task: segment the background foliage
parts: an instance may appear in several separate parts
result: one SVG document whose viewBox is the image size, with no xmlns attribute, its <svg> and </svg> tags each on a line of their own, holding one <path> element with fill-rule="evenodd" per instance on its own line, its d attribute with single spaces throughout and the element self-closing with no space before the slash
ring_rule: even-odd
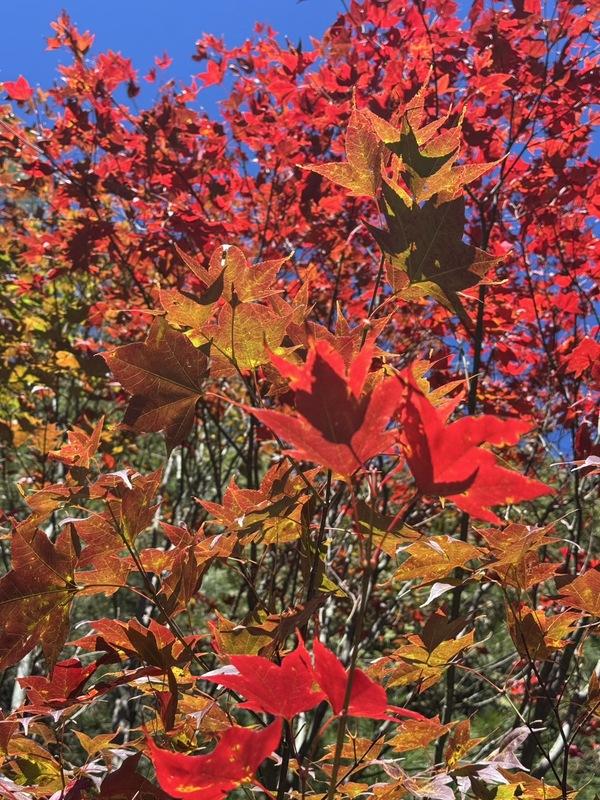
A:
<svg viewBox="0 0 600 800">
<path fill-rule="evenodd" d="M 34 90 L 23 76 L 4 83 L 0 108 L 2 291 L 0 298 L 3 553 L 0 719 L 1 791 L 11 798 L 221 796 L 250 780 L 275 796 L 482 798 L 593 796 L 597 788 L 588 765 L 597 761 L 599 574 L 595 539 L 598 448 L 597 162 L 590 152 L 598 71 L 593 7 L 575 2 L 474 3 L 463 22 L 453 2 L 352 1 L 320 40 L 283 46 L 267 28 L 236 49 L 208 34 L 196 43 L 197 76 L 188 86 L 169 80 L 148 108 L 136 101 L 141 82 L 159 83 L 164 60 L 145 76 L 118 53 L 94 51 L 93 34 L 79 31 L 65 14 L 54 23 L 48 46 L 71 54 L 53 88 Z M 203 88 L 224 82 L 228 91 L 217 120 L 197 110 Z M 225 665 L 239 671 L 228 691 L 199 676 Z M 263 669 L 277 702 L 241 679 Z M 174 770 L 192 770 L 186 792 L 172 784 Z M 388 699 L 415 713 L 389 720 Z M 212 761 L 188 762 L 186 753 L 213 751 Z M 141 725 L 175 761 L 140 736 Z"/>
</svg>

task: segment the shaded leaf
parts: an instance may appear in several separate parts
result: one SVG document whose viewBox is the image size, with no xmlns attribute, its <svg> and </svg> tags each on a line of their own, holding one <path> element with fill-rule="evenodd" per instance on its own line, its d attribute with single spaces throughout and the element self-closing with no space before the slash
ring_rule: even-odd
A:
<svg viewBox="0 0 600 800">
<path fill-rule="evenodd" d="M 89 469 L 93 458 L 99 446 L 102 431 L 105 417 L 101 417 L 89 435 L 82 427 L 74 426 L 68 433 L 68 440 L 60 449 L 49 453 L 50 458 L 61 462 L 67 466 L 72 467 L 80 467 L 85 469 Z"/>
<path fill-rule="evenodd" d="M 567 585 L 562 587 L 560 591 L 564 603 L 594 616 L 600 616 L 600 570 L 594 569 L 590 569 L 577 577 Z"/>
<path fill-rule="evenodd" d="M 78 658 L 70 658 L 55 665 L 49 677 L 37 675 L 19 679 L 19 683 L 26 691 L 30 705 L 26 707 L 28 711 L 42 712 L 65 707 L 73 704 L 81 693 L 86 682 L 99 665 L 94 662 L 84 667 Z"/>
<path fill-rule="evenodd" d="M 10 666 L 18 661 L 34 647 L 40 644 L 51 667 L 56 662 L 68 634 L 70 606 L 76 591 L 73 576 L 76 556 L 71 547 L 70 539 L 62 532 L 56 545 L 44 533 L 26 521 L 15 528 L 12 540 L 12 569 L 0 579 L 0 608 L 4 622 L 0 632 L 0 667 Z"/>
<path fill-rule="evenodd" d="M 387 278 L 394 291 L 406 299 L 417 299 L 429 295 L 458 315 L 470 331 L 472 325 L 459 297 L 459 293 L 478 284 L 487 271 L 502 260 L 463 242 L 465 219 L 465 205 L 462 196 L 440 205 L 430 199 L 422 206 L 415 204 L 409 206 L 388 184 L 383 184 L 387 230 L 367 226 L 388 259 Z"/>
<path fill-rule="evenodd" d="M 203 382 L 208 372 L 208 362 L 204 353 L 193 346 L 186 336 L 170 328 L 163 319 L 155 319 L 145 342 L 125 345 L 102 355 L 116 378 L 132 396 L 124 420 L 126 424 L 139 431 L 148 432 L 164 431 L 169 451 L 189 435 L 193 425 L 196 404 L 201 395 Z"/>
<path fill-rule="evenodd" d="M 560 564 L 559 562 L 541 562 L 538 550 L 558 541 L 552 534 L 552 526 L 540 528 L 511 523 L 501 530 L 489 529 L 480 530 L 479 533 L 485 538 L 493 559 L 486 570 L 489 577 L 503 585 L 525 590 L 554 576 Z"/>
</svg>

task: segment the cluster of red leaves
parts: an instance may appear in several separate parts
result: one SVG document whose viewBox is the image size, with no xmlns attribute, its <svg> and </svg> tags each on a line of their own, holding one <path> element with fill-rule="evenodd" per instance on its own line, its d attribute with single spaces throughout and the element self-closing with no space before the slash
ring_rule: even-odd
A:
<svg viewBox="0 0 600 800">
<path fill-rule="evenodd" d="M 501 784 L 506 798 L 568 797 L 568 746 L 554 787 L 521 770 L 517 746 L 528 769 L 539 738 L 527 726 L 490 754 L 453 715 L 457 664 L 485 653 L 471 629 L 479 608 L 460 616 L 464 591 L 498 589 L 508 640 L 528 667 L 526 719 L 557 718 L 566 682 L 553 708 L 542 680 L 564 681 L 564 660 L 584 651 L 589 621 L 599 617 L 599 569 L 579 557 L 586 525 L 581 480 L 598 472 L 597 415 L 598 366 L 597 241 L 589 220 L 597 208 L 597 171 L 588 150 L 592 120 L 589 110 L 597 69 L 589 8 L 561 0 L 550 20 L 536 1 L 501 8 L 478 1 L 461 22 L 452 2 L 353 1 L 312 49 L 280 44 L 270 29 L 233 50 L 211 35 L 198 40 L 195 58 L 208 63 L 196 77 L 205 88 L 236 76 L 219 121 L 195 109 L 200 84 L 168 82 L 153 105 L 140 111 L 117 98 L 139 94 L 138 75 L 129 59 L 112 51 L 89 58 L 94 39 L 62 13 L 47 46 L 73 55 L 50 93 L 36 92 L 23 76 L 1 85 L 12 107 L 0 106 L 4 243 L 11 272 L 0 332 L 12 396 L 0 420 L 2 438 L 39 460 L 21 479 L 27 512 L 6 492 L 12 563 L 0 579 L 0 666 L 24 665 L 39 644 L 48 672 L 19 678 L 24 700 L 0 721 L 1 793 L 17 798 L 214 798 L 250 784 L 281 797 L 298 785 L 303 797 L 450 798 L 457 792 L 488 800 Z M 114 744 L 114 731 L 91 738 L 74 728 L 78 714 L 125 687 L 135 688 L 155 734 L 167 734 L 171 749 L 158 748 L 152 735 L 134 741 L 138 754 Z M 140 619 L 95 619 L 84 637 L 68 643 L 90 657 L 60 660 L 80 598 L 120 598 L 126 591 L 142 598 Z M 387 754 L 368 720 L 392 724 L 386 745 L 399 754 L 440 742 L 429 771 L 412 776 Z M 586 692 L 576 688 L 566 719 L 576 733 L 597 713 L 600 691 L 593 675 Z M 348 668 L 312 631 L 312 657 L 303 642 L 318 614 L 329 638 L 342 630 L 350 604 Z M 208 571 L 241 581 L 237 600 L 206 597 L 203 582 Z M 563 563 L 554 560 L 556 537 L 546 518 L 567 518 L 574 507 L 576 520 Z M 543 449 L 567 440 L 574 473 L 553 468 Z M 74 733 L 89 758 L 81 768 L 65 758 L 65 731 Z M 388 692 L 408 688 L 425 714 L 389 703 Z M 135 770 L 142 750 L 153 760 L 161 791 Z M 390 586 L 400 583 L 420 600 L 399 613 Z M 382 655 L 365 671 L 356 666 L 362 645 Z M 428 698 L 446 680 L 444 718 L 434 717 L 439 701 Z M 155 436 L 164 434 L 168 458 L 159 471 Z M 198 736 L 219 741 L 210 753 L 194 754 Z M 395 627 L 369 639 L 378 616 Z M 221 611 L 236 614 L 247 591 L 247 615 L 232 622 Z M 53 741 L 45 716 L 64 726 Z M 286 641 L 301 630 L 297 649 L 286 653 Z M 426 618 L 422 608 L 442 598 L 440 607 Z M 499 697 L 521 680 L 507 676 Z M 327 745 L 330 724 L 337 726 L 336 744 Z M 497 527 L 471 529 L 471 518 Z M 60 447 L 65 420 L 75 423 Z"/>
<path fill-rule="evenodd" d="M 388 720 L 395 720 L 391 714 L 416 720 L 425 720 L 419 713 L 388 705 L 385 689 L 373 681 L 359 669 L 352 670 L 349 701 L 345 702 L 350 676 L 334 653 L 314 639 L 314 668 L 303 642 L 278 665 L 260 656 L 231 656 L 230 666 L 202 675 L 205 679 L 239 692 L 249 698 L 238 707 L 272 715 L 289 721 L 302 712 L 309 711 L 326 698 L 337 716 L 344 711 L 349 716 Z M 232 728 L 225 732 L 215 750 L 210 755 L 190 756 L 161 750 L 149 740 L 151 754 L 161 786 L 175 797 L 220 798 L 223 794 L 245 782 L 252 782 L 258 767 L 279 745 L 281 734 L 281 721 L 277 721 L 258 733 L 244 728 Z"/>
</svg>

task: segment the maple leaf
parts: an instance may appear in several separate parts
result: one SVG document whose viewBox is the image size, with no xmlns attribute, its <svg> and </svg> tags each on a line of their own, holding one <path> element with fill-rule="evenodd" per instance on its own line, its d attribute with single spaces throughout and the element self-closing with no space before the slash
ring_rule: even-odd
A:
<svg viewBox="0 0 600 800">
<path fill-rule="evenodd" d="M 411 777 L 395 764 L 387 766 L 386 770 L 393 778 L 392 782 L 384 785 L 375 785 L 372 797 L 376 800 L 401 800 L 407 796 L 419 798 L 427 798 L 427 800 L 455 800 L 455 794 L 450 784 L 453 780 L 452 776 L 444 773 L 438 773 L 432 777 L 420 778 L 416 779 Z"/>
<path fill-rule="evenodd" d="M 39 524 L 48 518 L 54 511 L 67 505 L 75 499 L 78 495 L 79 487 L 70 487 L 63 484 L 50 484 L 26 497 L 25 500 L 32 512 L 31 516 L 28 518 L 31 523 Z"/>
<path fill-rule="evenodd" d="M 123 421 L 137 431 L 150 432 L 164 431 L 168 450 L 185 440 L 193 426 L 196 405 L 201 395 L 203 382 L 208 372 L 208 361 L 204 353 L 193 346 L 186 336 L 174 330 L 162 319 L 156 319 L 152 325 L 146 341 L 122 346 L 103 354 L 107 364 L 118 381 L 132 396 Z"/>
<path fill-rule="evenodd" d="M 146 663 L 159 667 L 165 671 L 172 667 L 188 662 L 192 657 L 192 651 L 197 642 L 197 637 L 193 636 L 185 637 L 182 641 L 174 635 L 168 627 L 152 620 L 147 628 L 134 619 L 129 621 L 124 631 L 130 643 L 130 652 L 137 653 Z"/>
<path fill-rule="evenodd" d="M 236 535 L 243 544 L 261 539 L 266 543 L 281 543 L 297 539 L 302 532 L 301 516 L 303 508 L 308 499 L 306 485 L 301 477 L 293 475 L 290 468 L 283 461 L 271 467 L 264 476 L 259 489 L 240 488 L 233 478 L 226 490 L 222 505 L 210 501 L 200 500 L 201 505 L 220 523 Z"/>
<path fill-rule="evenodd" d="M 402 687 L 412 683 L 418 683 L 420 693 L 439 682 L 445 672 L 460 652 L 473 645 L 474 635 L 472 631 L 464 636 L 442 642 L 433 646 L 429 643 L 424 643 L 422 639 L 417 635 L 409 637 L 409 643 L 399 648 L 389 657 L 391 662 L 388 674 L 388 687 Z"/>
<path fill-rule="evenodd" d="M 126 757 L 118 768 L 107 774 L 99 788 L 100 796 L 105 800 L 125 800 L 125 798 L 135 798 L 135 800 L 170 800 L 170 796 L 154 785 L 146 778 L 141 775 L 136 769 L 142 756 L 141 751 L 133 755 Z"/>
<path fill-rule="evenodd" d="M 410 196 L 415 203 L 420 204 L 436 195 L 438 204 L 455 199 L 463 190 L 464 186 L 476 180 L 497 166 L 501 162 L 495 162 L 455 165 L 460 150 L 463 114 L 459 118 L 456 125 L 439 133 L 439 128 L 448 120 L 449 114 L 420 127 L 412 127 L 416 120 L 410 113 L 405 114 L 398 129 L 371 113 L 371 121 L 382 141 L 400 160 L 396 170 L 402 175 Z M 405 192 L 401 189 L 400 196 L 405 196 Z M 398 185 L 393 178 L 391 185 Z"/>
<path fill-rule="evenodd" d="M 176 289 L 160 289 L 159 294 L 159 300 L 164 311 L 166 320 L 172 325 L 189 329 L 190 335 L 196 337 L 200 335 L 202 327 L 212 316 L 215 303 L 222 291 L 222 285 L 212 291 L 207 291 L 197 300 Z"/>
<path fill-rule="evenodd" d="M 392 289 L 406 299 L 417 299 L 429 295 L 458 315 L 469 331 L 472 325 L 459 297 L 459 293 L 478 284 L 487 271 L 501 261 L 480 249 L 464 243 L 465 206 L 463 197 L 439 204 L 430 199 L 421 206 L 417 204 L 408 205 L 392 187 L 384 182 L 383 191 L 385 202 L 384 214 L 387 224 L 387 230 L 367 225 L 388 260 L 387 277 Z"/>
<path fill-rule="evenodd" d="M 276 295 L 279 290 L 273 286 L 279 271 L 288 258 L 271 260 L 250 266 L 242 250 L 232 245 L 221 245 L 213 251 L 207 268 L 195 257 L 189 255 L 177 248 L 178 253 L 190 271 L 205 287 L 199 294 L 171 289 L 160 289 L 159 298 L 169 323 L 190 329 L 190 339 L 204 341 L 203 329 L 215 310 L 217 302 L 222 298 L 234 307 L 241 303 L 251 303 Z M 267 320 L 263 319 L 255 325 L 254 334 L 238 335 L 229 333 L 229 338 L 239 339 L 238 349 L 249 341 L 257 340 L 258 356 L 262 356 L 263 340 L 260 328 Z M 250 313 L 242 312 L 242 317 L 238 322 L 239 328 L 252 324 L 257 313 L 264 316 L 268 309 L 262 306 L 253 305 Z M 212 327 L 209 338 L 220 328 Z M 224 318 L 223 325 L 227 325 Z"/>
<path fill-rule="evenodd" d="M 184 610 L 198 589 L 205 571 L 212 562 L 218 559 L 225 559 L 230 556 L 238 541 L 236 535 L 207 535 L 203 528 L 193 534 L 185 527 L 174 526 L 163 522 L 162 526 L 164 533 L 174 546 L 168 552 L 161 549 L 153 551 L 159 556 L 160 561 L 158 565 L 149 566 L 149 571 L 156 572 L 169 571 L 169 575 L 163 577 L 161 584 L 161 601 L 166 613 L 174 616 L 178 609 Z M 146 559 L 149 554 L 147 550 L 141 553 L 142 562 L 146 565 Z"/>
<path fill-rule="evenodd" d="M 18 661 L 35 646 L 40 644 L 50 665 L 55 663 L 68 634 L 70 606 L 76 591 L 73 575 L 76 558 L 70 538 L 63 533 L 59 537 L 57 543 L 53 544 L 46 534 L 26 520 L 15 528 L 12 539 L 12 569 L 0 579 L 0 606 L 4 623 L 0 633 L 0 668 L 12 665 Z"/>
<path fill-rule="evenodd" d="M 362 670 L 354 668 L 347 714 L 351 717 L 366 717 L 372 719 L 394 719 L 394 715 L 419 720 L 425 719 L 421 714 L 405 708 L 389 705 L 385 688 L 372 680 Z M 314 672 L 317 683 L 324 693 L 333 710 L 334 714 L 338 715 L 343 711 L 349 678 L 349 673 L 334 653 L 323 645 L 319 640 L 315 639 L 313 643 L 314 663 Z"/>
<path fill-rule="evenodd" d="M 95 661 L 84 667 L 78 658 L 71 658 L 57 663 L 51 673 L 50 677 L 40 676 L 29 676 L 25 678 L 19 678 L 19 683 L 26 690 L 30 705 L 26 707 L 28 712 L 34 710 L 38 712 L 63 708 L 73 704 L 81 693 L 86 682 L 99 666 Z"/>
<path fill-rule="evenodd" d="M 277 720 L 259 732 L 246 728 L 232 727 L 223 734 L 214 750 L 207 755 L 189 755 L 171 752 L 157 747 L 151 739 L 147 741 L 159 784 L 171 797 L 189 800 L 219 800 L 229 792 L 242 785 L 251 783 L 259 766 L 280 744 L 282 720 Z"/>
<path fill-rule="evenodd" d="M 278 665 L 261 656 L 242 655 L 229 657 L 230 665 L 205 674 L 201 678 L 234 690 L 249 698 L 239 707 L 270 714 L 290 720 L 299 713 L 314 708 L 324 697 L 323 692 L 314 689 L 314 676 L 308 653 L 302 641 L 294 651 L 286 655 Z"/>
<path fill-rule="evenodd" d="M 41 743 L 29 738 L 14 736 L 10 742 L 9 751 L 11 758 L 10 771 L 18 783 L 3 779 L 5 774 L 4 768 L 0 782 L 0 790 L 7 789 L 7 793 L 0 791 L 1 796 L 10 800 L 28 800 L 22 789 L 26 790 L 31 798 L 31 789 L 41 789 L 40 793 L 50 794 L 62 791 L 66 798 L 71 794 L 70 789 L 76 781 L 71 781 L 67 784 L 64 780 L 59 763 Z"/>
<path fill-rule="evenodd" d="M 460 143 L 460 124 L 432 138 L 432 136 L 447 119 L 443 118 L 435 120 L 432 127 L 426 126 L 420 129 L 414 129 L 406 115 L 402 121 L 401 129 L 397 132 L 398 136 L 391 140 L 390 135 L 386 136 L 385 144 L 391 151 L 402 159 L 401 168 L 410 172 L 407 182 L 412 190 L 412 183 L 411 178 L 415 176 L 421 178 L 429 178 L 441 172 L 445 165 L 454 161 L 458 155 Z"/>
<path fill-rule="evenodd" d="M 218 623 L 208 623 L 213 633 L 213 646 L 216 652 L 223 656 L 256 655 L 271 656 L 276 652 L 290 635 L 308 622 L 324 600 L 323 596 L 316 596 L 304 604 L 290 608 L 280 614 L 269 614 L 256 610 L 247 615 L 240 625 L 232 622 L 216 612 Z"/>
<path fill-rule="evenodd" d="M 23 75 L 21 75 L 14 81 L 8 81 L 3 83 L 3 87 L 11 100 L 15 100 L 21 102 L 25 102 L 29 100 L 33 97 L 33 89 Z"/>
<path fill-rule="evenodd" d="M 93 632 L 71 643 L 79 647 L 89 650 L 105 651 L 115 660 L 119 660 L 123 657 L 133 658 L 140 657 L 148 664 L 156 667 L 166 673 L 171 667 L 184 665 L 191 659 L 193 650 L 197 643 L 197 637 L 189 636 L 180 641 L 169 628 L 152 619 L 147 628 L 134 619 L 126 623 L 109 619 L 98 619 L 92 623 Z"/>
<path fill-rule="evenodd" d="M 403 720 L 398 724 L 393 738 L 386 743 L 397 752 L 406 752 L 425 747 L 448 732 L 452 727 L 452 723 L 444 724 L 441 723 L 438 716 L 431 719 L 411 719 Z"/>
<path fill-rule="evenodd" d="M 486 163 L 463 164 L 452 166 L 450 161 L 439 172 L 429 177 L 422 178 L 414 177 L 411 182 L 411 191 L 416 202 L 421 203 L 435 196 L 437 205 L 455 200 L 464 191 L 464 187 L 478 179 L 500 165 L 501 161 L 485 162 Z"/>
<path fill-rule="evenodd" d="M 88 30 L 82 33 L 78 29 L 72 22 L 69 16 L 65 11 L 61 11 L 57 19 L 50 23 L 50 27 L 55 31 L 56 36 L 47 38 L 47 50 L 53 50 L 62 47 L 67 47 L 75 49 L 79 54 L 84 55 L 91 47 L 95 39 L 95 35 Z"/>
<path fill-rule="evenodd" d="M 225 76 L 226 64 L 224 61 L 218 62 L 211 60 L 208 62 L 206 71 L 198 74 L 198 76 L 202 82 L 205 88 L 207 88 L 211 86 L 220 84 Z"/>
<path fill-rule="evenodd" d="M 394 442 L 394 434 L 387 429 L 399 399 L 397 379 L 382 380 L 370 391 L 364 390 L 373 350 L 367 345 L 347 368 L 340 354 L 327 341 L 319 340 L 311 346 L 305 365 L 299 366 L 271 353 L 271 362 L 281 375 L 290 379 L 290 387 L 294 392 L 294 412 L 289 414 L 273 410 L 247 409 L 277 435 L 295 446 L 290 454 L 297 458 L 315 462 L 343 476 L 349 476 L 374 456 L 388 452 Z"/>
<path fill-rule="evenodd" d="M 106 554 L 114 554 L 123 548 L 125 542 L 133 544 L 137 536 L 149 526 L 153 519 L 157 506 L 152 504 L 162 478 L 162 470 L 157 470 L 145 476 L 135 473 L 127 483 L 120 482 L 111 487 L 111 494 L 107 498 L 106 474 L 92 486 L 90 492 L 93 497 L 100 497 L 106 501 L 108 508 L 105 512 L 93 514 L 86 518 L 68 520 L 86 545 L 78 560 L 79 566 L 93 566 L 96 556 Z"/>
<path fill-rule="evenodd" d="M 250 266 L 244 253 L 241 249 L 233 245 L 222 245 L 215 250 L 211 256 L 208 275 L 222 272 L 223 290 L 223 296 L 229 301 L 235 300 L 244 303 L 250 303 L 277 294 L 280 290 L 274 287 L 278 273 L 289 258 L 273 259 Z"/>
<path fill-rule="evenodd" d="M 128 574 L 136 566 L 129 555 L 121 555 L 129 546 L 134 545 L 137 536 L 149 526 L 153 519 L 157 508 L 153 501 L 161 481 L 162 472 L 158 470 L 145 476 L 135 473 L 130 477 L 124 474 L 125 481 L 118 479 L 113 483 L 115 475 L 105 474 L 89 487 L 90 496 L 104 500 L 108 510 L 81 519 L 69 518 L 63 521 L 77 537 L 79 549 L 84 544 L 77 560 L 76 584 L 82 595 L 102 594 L 111 595 L 126 583 Z"/>
<path fill-rule="evenodd" d="M 486 540 L 493 559 L 487 567 L 487 572 L 491 579 L 500 582 L 502 586 L 511 586 L 525 591 L 555 575 L 560 563 L 556 562 L 541 562 L 537 551 L 557 541 L 551 534 L 552 526 L 540 528 L 511 523 L 501 530 L 487 529 L 478 531 Z"/>
<path fill-rule="evenodd" d="M 287 326 L 293 316 L 293 309 L 288 307 L 287 314 L 268 306 L 255 303 L 244 303 L 233 306 L 226 304 L 219 309 L 216 321 L 206 324 L 198 337 L 200 341 L 209 341 L 211 345 L 211 355 L 213 363 L 211 370 L 213 377 L 232 374 L 232 363 L 236 371 L 241 370 L 253 370 L 269 361 L 268 348 L 272 350 L 279 348 L 285 335 Z"/>
<path fill-rule="evenodd" d="M 450 737 L 444 754 L 446 765 L 449 770 L 454 770 L 465 755 L 475 748 L 479 744 L 484 740 L 481 738 L 471 738 L 471 727 L 470 720 L 466 719 L 458 723 L 455 727 Z"/>
<path fill-rule="evenodd" d="M 369 115 L 355 108 L 351 114 L 346 132 L 345 146 L 347 158 L 346 162 L 304 166 L 304 169 L 317 173 L 348 189 L 353 195 L 375 197 L 381 181 L 381 144 L 373 129 Z"/>
<path fill-rule="evenodd" d="M 397 580 L 412 580 L 417 579 L 424 583 L 436 581 L 449 575 L 458 567 L 462 568 L 470 561 L 481 556 L 481 550 L 466 542 L 447 536 L 429 536 L 422 541 L 411 544 L 403 551 L 408 557 L 395 572 L 393 578 Z"/>
<path fill-rule="evenodd" d="M 370 506 L 360 499 L 356 504 L 357 516 L 357 530 L 361 532 L 366 539 L 371 538 L 374 546 L 394 559 L 400 547 L 405 548 L 410 543 L 421 538 L 422 534 L 418 531 L 403 525 L 398 529 L 396 517 L 380 515 Z"/>
<path fill-rule="evenodd" d="M 466 785 L 466 780 L 470 780 L 472 786 L 480 785 L 482 781 L 489 785 L 505 784 L 509 769 L 525 769 L 517 755 L 524 742 L 531 734 L 530 728 L 525 725 L 514 728 L 501 737 L 496 748 L 484 757 L 479 756 L 472 762 L 459 761 L 462 757 L 483 740 L 481 739 L 471 739 L 469 720 L 464 720 L 456 726 L 456 734 L 454 746 L 447 749 L 446 754 L 446 763 L 447 769 L 451 770 L 458 779 L 459 783 Z M 514 787 L 509 793 L 510 798 L 514 796 Z M 530 797 L 526 792 L 523 797 Z M 516 796 L 521 796 L 518 790 Z"/>
<path fill-rule="evenodd" d="M 560 592 L 564 603 L 570 606 L 581 610 L 594 616 L 600 617 L 600 570 L 596 569 L 589 569 L 569 583 L 561 588 Z"/>
<path fill-rule="evenodd" d="M 90 468 L 91 462 L 98 448 L 103 427 L 104 421 L 103 415 L 89 435 L 82 427 L 74 426 L 68 433 L 67 443 L 62 446 L 59 450 L 50 452 L 49 457 L 70 467 L 78 467 L 86 469 Z"/>
<path fill-rule="evenodd" d="M 370 738 L 357 736 L 349 732 L 341 750 L 340 759 L 354 764 L 361 763 L 364 767 L 378 758 L 384 746 L 383 742 L 373 742 Z M 334 761 L 336 753 L 336 745 L 334 743 L 326 747 L 326 754 L 322 757 L 322 762 Z M 345 783 L 344 787 L 346 790 L 349 784 Z"/>
<path fill-rule="evenodd" d="M 579 378 L 588 370 L 597 365 L 600 357 L 600 343 L 586 335 L 577 345 L 566 358 L 567 362 L 566 370 Z"/>
<path fill-rule="evenodd" d="M 523 798 L 527 800 L 556 800 L 564 796 L 562 787 L 553 786 L 543 779 L 538 779 L 523 771 L 512 772 L 499 767 L 498 772 L 500 780 L 503 784 L 497 794 L 503 800 L 511 800 L 518 798 Z M 576 792 L 569 792 L 568 796 L 576 797 Z"/>
<path fill-rule="evenodd" d="M 418 683 L 420 693 L 436 684 L 459 653 L 464 649 L 472 646 L 475 634 L 471 631 L 462 636 L 458 636 L 465 626 L 465 618 L 449 619 L 439 610 L 430 616 L 420 633 L 404 637 L 404 643 L 392 653 L 377 660 L 369 672 L 381 680 L 385 680 L 388 687 L 403 686 L 412 683 Z"/>
<path fill-rule="evenodd" d="M 499 445 L 515 444 L 530 427 L 528 421 L 516 419 L 503 419 L 490 415 L 464 417 L 450 424 L 446 424 L 445 414 L 430 403 L 408 370 L 404 375 L 406 382 L 406 400 L 401 412 L 402 429 L 401 440 L 407 462 L 422 494 L 446 497 L 472 516 L 493 523 L 500 523 L 499 517 L 490 510 L 491 506 L 516 503 L 554 492 L 551 488 L 540 482 L 499 466 L 493 453 L 480 447 L 484 443 Z"/>
<path fill-rule="evenodd" d="M 390 182 L 399 190 L 400 197 L 409 196 L 416 203 L 421 203 L 437 194 L 437 204 L 454 199 L 461 193 L 465 185 L 477 179 L 498 165 L 499 161 L 455 166 L 460 153 L 463 121 L 466 109 L 458 116 L 455 124 L 444 130 L 440 130 L 450 119 L 452 111 L 434 120 L 426 121 L 425 99 L 429 77 L 405 107 L 400 106 L 392 115 L 389 122 L 369 110 L 365 111 L 379 139 L 395 157 L 390 165 L 391 171 L 394 175 Z M 397 180 L 401 176 L 409 192 L 400 187 Z"/>
<path fill-rule="evenodd" d="M 562 649 L 580 617 L 578 612 L 565 612 L 547 617 L 543 611 L 536 611 L 521 603 L 517 608 L 507 605 L 507 616 L 509 632 L 519 654 L 524 658 L 534 660 L 541 660 L 548 659 L 556 649 Z"/>
</svg>

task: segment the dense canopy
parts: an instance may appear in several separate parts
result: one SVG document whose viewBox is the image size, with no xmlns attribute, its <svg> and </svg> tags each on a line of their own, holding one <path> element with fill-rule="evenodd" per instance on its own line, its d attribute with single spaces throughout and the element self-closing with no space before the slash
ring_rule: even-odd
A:
<svg viewBox="0 0 600 800">
<path fill-rule="evenodd" d="M 600 194 L 594 133 L 598 54 L 593 3 L 475 0 L 463 13 L 452 0 L 351 0 L 321 38 L 295 44 L 262 25 L 238 48 L 208 33 L 195 42 L 193 80 L 161 82 L 164 57 L 145 75 L 122 53 L 100 52 L 65 12 L 52 24 L 48 48 L 65 50 L 58 81 L 40 88 L 21 75 L 0 85 L 0 256 L 4 278 L 0 302 L 1 547 L 0 604 L 0 797 L 57 800 L 265 797 L 274 798 L 545 800 L 594 797 L 600 786 L 589 765 L 597 759 L 600 718 L 600 553 L 596 539 L 600 365 L 597 214 Z M 217 115 L 202 110 L 203 91 L 218 84 L 223 92 Z"/>
</svg>

